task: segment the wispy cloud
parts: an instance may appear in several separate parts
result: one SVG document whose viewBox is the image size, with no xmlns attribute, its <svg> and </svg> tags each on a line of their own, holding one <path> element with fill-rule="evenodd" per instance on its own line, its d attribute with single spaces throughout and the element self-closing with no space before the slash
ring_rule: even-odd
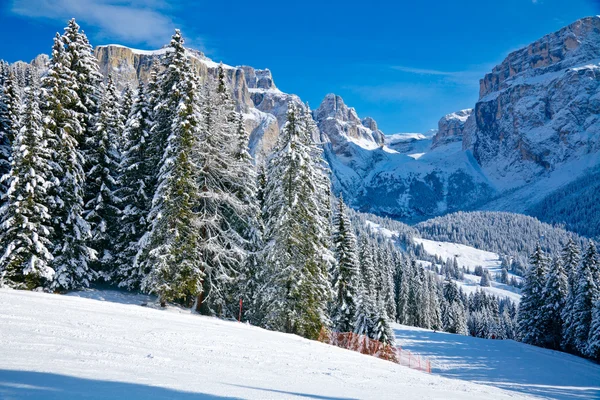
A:
<svg viewBox="0 0 600 400">
<path fill-rule="evenodd" d="M 494 64 L 487 64 L 485 65 L 478 65 L 462 71 L 447 71 L 432 69 L 417 68 L 408 66 L 392 66 L 391 68 L 394 70 L 409 74 L 436 77 L 448 83 L 463 85 L 476 86 L 479 84 L 479 79 L 483 78 L 483 76 L 493 68 Z"/>
<path fill-rule="evenodd" d="M 73 16 L 84 24 L 98 29 L 98 38 L 120 40 L 132 43 L 144 43 L 154 46 L 158 46 L 167 43 L 175 27 L 175 23 L 171 13 L 173 9 L 166 0 L 23 0 L 13 0 L 10 10 L 15 14 L 25 17 L 40 19 L 66 21 Z"/>
</svg>

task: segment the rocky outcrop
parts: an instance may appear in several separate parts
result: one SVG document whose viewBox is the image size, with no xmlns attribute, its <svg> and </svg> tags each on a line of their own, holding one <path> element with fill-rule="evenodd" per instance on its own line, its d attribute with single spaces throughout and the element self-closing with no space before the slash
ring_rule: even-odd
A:
<svg viewBox="0 0 600 400">
<path fill-rule="evenodd" d="M 524 212 L 559 188 L 586 174 L 586 168 L 599 167 L 600 139 L 600 16 L 582 19 L 511 54 L 480 81 L 480 97 L 474 108 L 449 114 L 440 120 L 436 134 L 400 134 L 385 136 L 371 117 L 360 119 L 355 109 L 346 105 L 340 96 L 329 94 L 312 114 L 319 129 L 313 133 L 314 140 L 323 146 L 325 157 L 330 166 L 334 194 L 343 193 L 346 200 L 356 209 L 408 220 L 417 220 L 458 210 L 480 209 Z M 250 135 L 250 152 L 260 164 L 271 152 L 286 121 L 288 103 L 292 102 L 306 112 L 306 107 L 298 96 L 281 91 L 275 84 L 271 71 L 247 66 L 234 67 L 223 65 L 227 80 Z M 113 75 L 121 88 L 148 79 L 152 65 L 167 50 L 145 51 L 111 45 L 96 47 L 95 52 L 104 76 Z M 202 77 L 215 76 L 218 65 L 199 51 L 187 50 L 192 64 Z M 31 64 L 41 72 L 47 66 L 48 58 L 40 55 Z"/>
<path fill-rule="evenodd" d="M 377 129 L 377 124 L 373 119 L 368 117 L 361 121 L 354 108 L 347 107 L 341 97 L 334 94 L 328 94 L 317 109 L 313 111 L 313 117 L 320 127 L 325 139 L 336 143 L 351 140 L 355 140 L 367 147 L 375 148 L 384 144 L 384 135 L 381 131 Z"/>
<path fill-rule="evenodd" d="M 465 132 L 464 149 L 472 151 L 475 158 L 494 182 L 505 187 L 515 187 L 524 185 L 545 176 L 559 168 L 562 164 L 581 159 L 600 150 L 600 16 L 582 19 L 511 54 L 481 81 L 480 98 L 475 107 L 473 118 Z"/>
<path fill-rule="evenodd" d="M 122 90 L 126 84 L 136 88 L 139 80 L 148 81 L 152 67 L 156 63 L 160 64 L 159 59 L 168 49 L 163 49 L 151 51 L 139 50 L 117 45 L 107 45 L 94 48 L 94 53 L 99 62 L 100 70 L 104 76 L 112 75 L 118 86 Z M 232 94 L 241 110 L 246 111 L 249 107 L 253 106 L 243 69 L 223 65 L 226 78 L 232 90 Z M 202 52 L 188 48 L 187 52 L 194 70 L 198 72 L 201 77 L 215 76 L 219 65 L 206 57 Z"/>
<path fill-rule="evenodd" d="M 439 120 L 438 125 L 438 131 L 433 138 L 432 145 L 433 148 L 437 147 L 441 145 L 453 142 L 458 142 L 462 141 L 465 124 L 472 113 L 473 109 L 467 109 L 448 114 Z"/>
</svg>

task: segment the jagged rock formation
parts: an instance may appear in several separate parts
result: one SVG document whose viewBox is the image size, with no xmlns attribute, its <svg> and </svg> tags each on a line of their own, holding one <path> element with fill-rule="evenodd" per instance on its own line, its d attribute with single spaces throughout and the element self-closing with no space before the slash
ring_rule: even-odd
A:
<svg viewBox="0 0 600 400">
<path fill-rule="evenodd" d="M 438 133 L 433 137 L 432 148 L 453 142 L 461 142 L 463 138 L 463 131 L 466 123 L 473 111 L 472 109 L 467 109 L 448 114 L 441 118 L 438 124 Z"/>
<path fill-rule="evenodd" d="M 600 147 L 600 16 L 582 19 L 554 33 L 545 36 L 527 47 L 512 53 L 481 80 L 480 97 L 473 114 L 474 123 L 465 132 L 464 149 L 472 151 L 475 158 L 493 181 L 502 186 L 517 187 L 549 175 L 561 165 L 597 152 Z"/>
<path fill-rule="evenodd" d="M 458 210 L 481 209 L 535 213 L 540 218 L 552 222 L 563 222 L 540 214 L 541 210 L 553 210 L 558 201 L 565 210 L 565 187 L 576 187 L 576 193 L 585 193 L 586 204 L 595 203 L 596 190 L 587 190 L 590 176 L 600 169 L 600 16 L 582 19 L 511 54 L 480 81 L 480 98 L 474 108 L 449 114 L 440 119 L 437 132 L 410 134 L 383 135 L 372 118 L 360 119 L 355 109 L 347 106 L 339 95 L 329 94 L 312 114 L 320 130 L 313 133 L 315 141 L 323 145 L 326 159 L 331 167 L 334 194 L 343 193 L 347 201 L 357 209 L 407 220 L 416 220 Z M 299 96 L 282 92 L 277 88 L 270 70 L 245 66 L 235 67 L 224 65 L 226 76 L 239 110 L 243 112 L 247 129 L 251 132 L 250 141 L 251 152 L 260 164 L 271 151 L 284 124 L 289 101 L 305 108 Z M 151 65 L 166 49 L 151 51 L 136 50 L 117 45 L 96 47 L 95 52 L 104 76 L 112 75 L 120 87 L 137 85 L 137 79 L 148 80 Z M 202 77 L 215 76 L 218 65 L 199 51 L 187 50 L 193 65 Z M 30 63 L 39 71 L 46 69 L 48 57 L 43 54 Z M 23 75 L 23 65 L 16 65 L 18 76 Z M 567 200 L 577 205 L 578 197 Z"/>
</svg>

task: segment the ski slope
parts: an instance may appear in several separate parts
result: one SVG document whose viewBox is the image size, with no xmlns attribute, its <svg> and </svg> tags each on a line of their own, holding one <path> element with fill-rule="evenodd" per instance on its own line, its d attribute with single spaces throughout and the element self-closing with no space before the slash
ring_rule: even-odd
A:
<svg viewBox="0 0 600 400">
<path fill-rule="evenodd" d="M 244 398 L 249 399 L 515 399 L 528 397 L 510 393 L 494 387 L 446 378 L 413 370 L 385 361 L 291 335 L 268 331 L 243 324 L 194 315 L 185 310 L 173 307 L 163 310 L 138 305 L 148 298 L 112 292 L 85 292 L 79 297 L 0 289 L 0 399 L 142 399 L 146 400 L 173 399 L 179 400 Z"/>
<path fill-rule="evenodd" d="M 546 398 L 570 400 L 579 399 L 600 399 L 600 365 L 584 359 L 568 354 L 540 348 L 509 340 L 492 340 L 432 331 L 424 329 L 393 324 L 397 343 L 404 349 L 412 351 L 428 358 L 432 361 L 432 372 L 441 376 L 486 384 L 512 391 L 516 394 L 528 394 Z"/>
</svg>

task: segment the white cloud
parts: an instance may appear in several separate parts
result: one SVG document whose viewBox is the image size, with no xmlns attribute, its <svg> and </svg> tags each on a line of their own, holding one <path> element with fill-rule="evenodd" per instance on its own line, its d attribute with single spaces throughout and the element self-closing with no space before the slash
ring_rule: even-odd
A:
<svg viewBox="0 0 600 400">
<path fill-rule="evenodd" d="M 431 69 L 416 68 L 407 66 L 392 66 L 391 68 L 398 71 L 410 74 L 416 75 L 431 76 L 440 78 L 443 82 L 462 85 L 475 86 L 479 86 L 479 79 L 483 78 L 485 74 L 491 71 L 495 64 L 487 64 L 485 65 L 478 65 L 462 71 L 446 71 Z"/>
<path fill-rule="evenodd" d="M 160 46 L 168 42 L 176 26 L 169 14 L 173 8 L 164 0 L 17 0 L 13 0 L 11 11 L 15 14 L 25 17 L 40 19 L 47 19 L 65 22 L 74 16 L 83 28 L 87 25 L 99 29 L 98 38 L 104 40 L 108 39 L 125 41 L 131 43 L 144 43 L 154 46 Z"/>
</svg>

